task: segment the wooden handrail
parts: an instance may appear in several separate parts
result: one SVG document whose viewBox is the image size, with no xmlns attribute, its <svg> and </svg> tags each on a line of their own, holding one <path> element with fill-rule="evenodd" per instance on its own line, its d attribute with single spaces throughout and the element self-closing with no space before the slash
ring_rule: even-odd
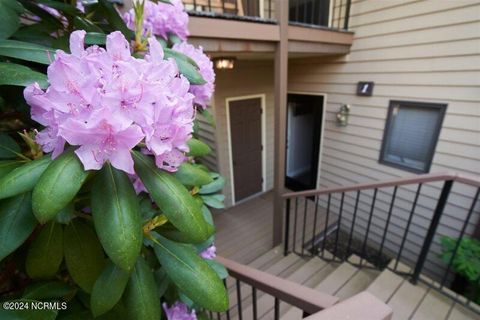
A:
<svg viewBox="0 0 480 320">
<path fill-rule="evenodd" d="M 347 186 L 329 188 L 308 190 L 299 192 L 290 192 L 282 195 L 283 198 L 304 197 L 327 194 L 345 192 L 377 188 L 398 186 L 411 184 L 426 183 L 431 182 L 451 180 L 470 185 L 480 187 L 480 177 L 470 176 L 448 172 L 440 173 L 425 174 L 402 178 L 384 181 L 380 181 L 358 184 Z"/>
<path fill-rule="evenodd" d="M 279 299 L 284 302 L 301 309 L 307 313 L 312 314 L 332 306 L 339 301 L 339 298 L 329 295 L 281 278 L 272 275 L 256 269 L 219 256 L 215 259 L 222 264 L 228 269 L 230 276 L 237 279 Z"/>
</svg>

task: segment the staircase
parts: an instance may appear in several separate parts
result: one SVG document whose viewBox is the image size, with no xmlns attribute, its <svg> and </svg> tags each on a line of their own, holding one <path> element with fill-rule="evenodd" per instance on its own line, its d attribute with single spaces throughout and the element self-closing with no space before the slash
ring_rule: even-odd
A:
<svg viewBox="0 0 480 320">
<path fill-rule="evenodd" d="M 393 310 L 393 319 L 439 319 L 458 320 L 478 319 L 478 315 L 423 284 L 413 285 L 407 280 L 387 269 L 383 271 L 375 270 L 366 262 L 362 263 L 360 268 L 346 262 L 341 263 L 327 262 L 318 257 L 305 258 L 292 253 L 284 257 L 281 247 L 277 247 L 262 255 L 250 263 L 248 266 L 291 281 L 313 289 L 317 291 L 338 297 L 342 301 L 366 290 L 390 306 Z M 235 279 L 228 277 L 227 282 L 230 298 L 230 307 L 229 318 L 243 320 L 263 319 L 268 320 L 274 319 L 274 298 L 257 290 L 253 291 L 249 285 L 242 284 L 237 288 Z M 280 320 L 300 319 L 304 316 L 302 310 L 280 302 L 279 307 Z M 353 254 L 348 261 L 357 264 L 361 263 L 361 259 Z M 407 266 L 399 264 L 399 268 L 409 271 Z M 236 299 L 239 290 L 241 299 Z M 257 303 L 252 305 L 252 297 Z M 237 306 L 240 300 L 241 306 Z M 242 310 L 241 315 L 238 310 Z"/>
</svg>

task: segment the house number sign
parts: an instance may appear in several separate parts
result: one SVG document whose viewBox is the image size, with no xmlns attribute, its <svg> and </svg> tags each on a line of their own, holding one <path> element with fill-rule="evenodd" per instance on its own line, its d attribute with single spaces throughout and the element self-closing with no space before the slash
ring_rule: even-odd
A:
<svg viewBox="0 0 480 320">
<path fill-rule="evenodd" d="M 362 82 L 358 82 L 357 87 L 357 95 L 362 96 L 372 96 L 373 92 L 374 82 L 366 82 L 360 81 Z"/>
</svg>

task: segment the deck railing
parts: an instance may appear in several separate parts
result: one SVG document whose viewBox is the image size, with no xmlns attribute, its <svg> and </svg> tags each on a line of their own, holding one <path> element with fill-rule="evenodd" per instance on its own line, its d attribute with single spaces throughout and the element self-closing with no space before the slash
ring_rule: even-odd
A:
<svg viewBox="0 0 480 320">
<path fill-rule="evenodd" d="M 275 0 L 183 0 L 184 6 L 189 13 L 195 15 L 203 15 L 224 18 L 254 20 L 258 22 L 274 22 L 275 15 L 274 10 Z"/>
<path fill-rule="evenodd" d="M 225 283 L 230 293 L 230 307 L 228 311 L 223 313 L 209 313 L 210 319 L 225 320 L 236 319 L 240 320 L 247 319 L 272 318 L 276 320 L 280 319 L 282 309 L 287 305 L 303 310 L 302 317 L 312 315 L 312 320 L 332 319 L 329 314 L 349 314 L 353 308 L 362 314 L 368 315 L 367 319 L 376 320 L 385 320 L 390 319 L 391 309 L 378 299 L 366 293 L 361 293 L 342 303 L 338 304 L 339 298 L 312 289 L 253 268 L 222 257 L 217 256 L 217 261 L 221 263 L 228 269 L 229 275 Z M 262 294 L 270 295 L 271 306 L 267 306 L 268 301 L 262 298 L 262 308 L 256 303 Z M 320 311 L 329 311 L 325 315 Z M 246 306 L 249 302 L 248 312 Z"/>
<path fill-rule="evenodd" d="M 410 278 L 415 285 L 419 280 L 478 312 L 479 310 L 468 294 L 464 297 L 449 289 L 457 276 L 454 271 L 453 263 L 458 254 L 462 239 L 466 237 L 478 237 L 480 217 L 479 207 L 480 179 L 451 173 L 421 175 L 384 182 L 365 183 L 346 187 L 340 187 L 289 193 L 282 195 L 286 202 L 286 208 L 284 242 L 284 253 L 294 252 L 300 255 L 318 255 L 327 261 L 349 262 L 361 268 L 389 269 Z M 448 262 L 441 258 L 442 250 L 442 240 L 447 236 L 455 242 Z M 348 258 L 353 255 L 360 256 L 360 260 Z"/>
</svg>

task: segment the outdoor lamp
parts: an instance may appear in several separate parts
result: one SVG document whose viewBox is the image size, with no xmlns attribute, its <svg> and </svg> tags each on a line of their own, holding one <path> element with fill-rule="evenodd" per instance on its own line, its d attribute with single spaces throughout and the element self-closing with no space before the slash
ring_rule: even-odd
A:
<svg viewBox="0 0 480 320">
<path fill-rule="evenodd" d="M 348 125 L 348 121 L 350 110 L 350 105 L 346 104 L 345 104 L 341 106 L 339 111 L 336 115 L 337 123 L 338 126 L 342 126 L 343 127 Z"/>
<path fill-rule="evenodd" d="M 232 57 L 220 57 L 222 58 L 218 58 L 214 59 L 214 64 L 216 69 L 223 70 L 227 70 L 232 69 L 234 68 L 234 64 L 236 59 Z"/>
</svg>

